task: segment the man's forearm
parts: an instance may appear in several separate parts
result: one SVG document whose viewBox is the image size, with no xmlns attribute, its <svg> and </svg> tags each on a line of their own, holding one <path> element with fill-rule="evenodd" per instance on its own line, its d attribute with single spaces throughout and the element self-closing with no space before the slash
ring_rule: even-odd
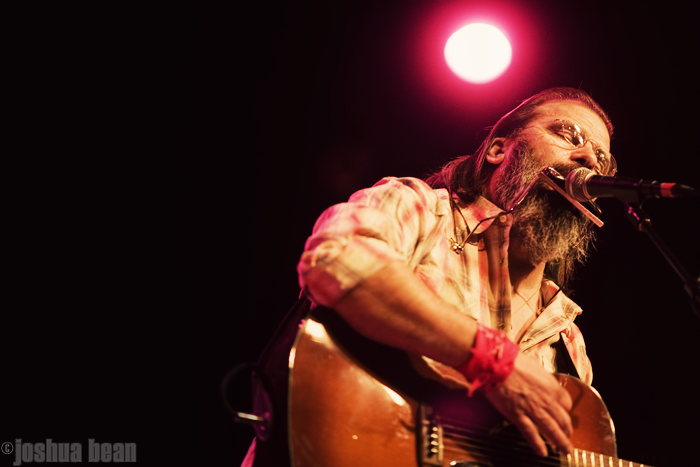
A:
<svg viewBox="0 0 700 467">
<path fill-rule="evenodd" d="M 426 356 L 442 363 L 458 368 L 470 359 L 478 328 L 476 321 L 446 303 L 427 287 L 403 262 L 393 262 L 373 274 L 343 297 L 334 307 L 354 329 L 371 339 L 410 352 Z M 540 432 L 552 442 L 556 448 L 563 452 L 572 452 L 573 446 L 568 438 L 572 431 L 571 420 L 568 414 L 572 405 L 571 399 L 567 392 L 560 387 L 554 377 L 543 370 L 538 363 L 522 354 L 517 354 L 512 372 L 505 381 L 486 394 L 490 401 L 502 414 L 518 427 L 534 450 L 541 456 L 547 456 L 547 449 L 541 437 Z"/>
<path fill-rule="evenodd" d="M 439 297 L 402 262 L 392 262 L 368 278 L 343 297 L 334 307 L 353 328 L 367 337 L 381 343 L 407 351 L 425 356 L 454 367 L 461 365 L 469 358 L 477 330 L 477 322 L 445 302 Z"/>
</svg>

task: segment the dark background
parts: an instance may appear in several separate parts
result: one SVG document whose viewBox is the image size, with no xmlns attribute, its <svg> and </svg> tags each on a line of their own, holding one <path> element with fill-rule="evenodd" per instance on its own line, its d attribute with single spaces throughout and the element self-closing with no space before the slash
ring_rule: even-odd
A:
<svg viewBox="0 0 700 467">
<path fill-rule="evenodd" d="M 457 155 L 472 153 L 486 134 L 485 128 L 530 95 L 554 85 L 584 88 L 608 111 L 616 127 L 612 148 L 622 174 L 700 186 L 697 2 L 384 2 L 380 5 L 350 3 L 252 2 L 4 2 L 0 4 L 2 108 L 2 305 L 1 442 L 89 442 L 137 442 L 140 465 L 238 465 L 253 435 L 252 429 L 231 423 L 218 396 L 218 384 L 229 368 L 254 359 L 298 295 L 295 265 L 315 220 L 322 210 L 386 175 L 421 177 Z M 700 326 L 679 278 L 643 234 L 636 233 L 617 200 L 603 199 L 603 221 L 596 252 L 575 279 L 575 299 L 585 310 L 577 321 L 586 338 L 596 386 L 616 423 L 619 457 L 658 466 L 689 465 L 698 441 Z M 456 28 L 475 20 L 491 20 L 504 29 L 514 48 L 513 64 L 499 80 L 480 86 L 465 84 L 447 70 L 441 55 L 445 40 Z M 700 200 L 653 200 L 644 204 L 658 232 L 693 277 L 700 275 Z"/>
</svg>

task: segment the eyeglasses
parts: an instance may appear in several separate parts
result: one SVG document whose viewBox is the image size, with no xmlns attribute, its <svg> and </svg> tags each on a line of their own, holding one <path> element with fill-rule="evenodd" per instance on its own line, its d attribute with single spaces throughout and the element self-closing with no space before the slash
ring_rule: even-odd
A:
<svg viewBox="0 0 700 467">
<path fill-rule="evenodd" d="M 563 139 L 576 148 L 582 148 L 590 141 L 598 161 L 593 170 L 601 175 L 608 176 L 613 176 L 617 171 L 617 164 L 612 154 L 600 147 L 600 145 L 585 135 L 578 124 L 562 119 L 557 119 L 540 123 L 526 127 L 522 130 L 538 126 L 546 125 L 549 132 Z"/>
</svg>

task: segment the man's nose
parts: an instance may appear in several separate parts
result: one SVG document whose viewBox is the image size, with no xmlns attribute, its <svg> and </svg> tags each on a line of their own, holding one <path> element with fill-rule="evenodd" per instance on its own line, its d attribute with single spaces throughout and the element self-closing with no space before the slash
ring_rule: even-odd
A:
<svg viewBox="0 0 700 467">
<path fill-rule="evenodd" d="M 592 170 L 597 167 L 599 161 L 592 143 L 593 142 L 587 141 L 582 147 L 578 148 L 571 153 L 571 160 L 575 162 L 584 167 L 588 168 Z"/>
</svg>

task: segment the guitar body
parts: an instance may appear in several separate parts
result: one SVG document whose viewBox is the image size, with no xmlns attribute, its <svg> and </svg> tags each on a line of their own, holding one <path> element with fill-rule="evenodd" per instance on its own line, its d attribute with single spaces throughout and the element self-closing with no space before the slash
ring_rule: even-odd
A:
<svg viewBox="0 0 700 467">
<path fill-rule="evenodd" d="M 444 373 L 427 364 L 425 360 L 376 343 L 357 334 L 332 310 L 320 308 L 304 321 L 290 356 L 289 405 L 289 446 L 293 467 L 372 467 L 455 466 L 459 467 L 545 465 L 577 465 L 578 456 L 587 461 L 584 465 L 609 465 L 613 460 L 616 450 L 613 426 L 602 400 L 590 387 L 574 378 L 559 375 L 562 385 L 569 391 L 574 404 L 571 416 L 574 427 L 572 441 L 577 450 L 573 457 L 568 458 L 552 451 L 549 458 L 538 458 L 517 431 L 479 394 L 469 398 L 458 373 Z"/>
</svg>

